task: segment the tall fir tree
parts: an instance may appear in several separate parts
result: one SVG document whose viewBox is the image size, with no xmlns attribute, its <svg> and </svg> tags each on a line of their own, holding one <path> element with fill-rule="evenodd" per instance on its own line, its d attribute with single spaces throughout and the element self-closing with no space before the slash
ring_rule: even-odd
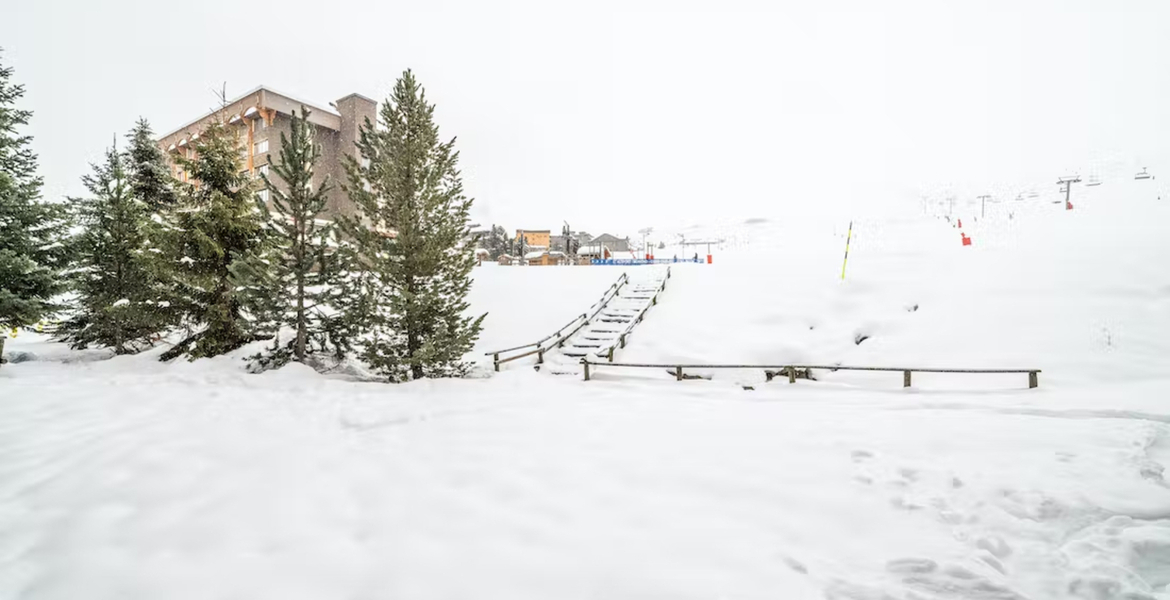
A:
<svg viewBox="0 0 1170 600">
<path fill-rule="evenodd" d="M 194 158 L 178 158 L 179 162 L 190 175 L 192 182 L 184 185 L 175 214 L 171 260 L 175 275 L 172 306 L 196 332 L 162 355 L 162 360 L 169 360 L 185 353 L 192 358 L 215 356 L 231 351 L 254 339 L 244 314 L 239 282 L 232 272 L 232 263 L 252 252 L 261 244 L 261 219 L 254 202 L 252 181 L 242 167 L 237 134 L 224 123 L 216 121 L 210 124 L 194 142 Z"/>
<path fill-rule="evenodd" d="M 61 273 L 68 263 L 69 247 L 62 242 L 68 231 L 67 209 L 64 205 L 44 202 L 41 195 L 42 180 L 36 175 L 37 157 L 29 147 L 31 137 L 19 134 L 19 129 L 27 125 L 32 113 L 15 107 L 16 102 L 23 96 L 24 88 L 11 82 L 13 69 L 0 64 L 0 358 L 3 354 L 4 341 L 10 331 L 31 326 L 53 315 L 60 307 L 53 299 L 65 288 Z"/>
<path fill-rule="evenodd" d="M 154 133 L 148 121 L 141 118 L 127 135 L 129 145 L 126 155 L 128 177 L 132 194 L 144 204 L 149 215 L 164 215 L 174 209 L 178 201 L 175 182 L 165 156 L 155 139 Z"/>
<path fill-rule="evenodd" d="M 103 163 L 93 165 L 93 173 L 82 178 L 90 197 L 72 200 L 75 221 L 82 229 L 73 239 L 75 264 L 70 277 L 77 295 L 72 317 L 60 325 L 59 333 L 75 348 L 84 348 L 92 344 L 113 348 L 116 354 L 133 353 L 150 344 L 150 340 L 166 326 L 169 320 L 156 304 L 160 299 L 151 271 L 152 257 L 147 237 L 149 219 L 147 205 L 133 194 L 126 168 L 127 157 L 110 147 Z"/>
<path fill-rule="evenodd" d="M 179 206 L 178 183 L 171 173 L 171 168 L 148 121 L 140 119 L 126 136 L 129 144 L 125 157 L 127 176 L 132 196 L 144 206 L 147 218 L 144 224 L 147 264 L 148 268 L 144 276 L 146 283 L 152 288 L 155 299 L 156 317 L 165 330 L 179 325 L 180 312 L 169 307 L 178 294 L 176 280 L 178 267 L 186 267 L 171 260 L 176 255 L 181 236 L 175 234 L 176 210 Z"/>
<path fill-rule="evenodd" d="M 315 167 L 323 152 L 314 139 L 314 127 L 308 120 L 310 111 L 303 106 L 299 115 L 293 114 L 289 136 L 282 131 L 279 161 L 271 165 L 271 171 L 278 177 L 279 185 L 265 174 L 261 177 L 271 199 L 271 207 L 258 199 L 258 206 L 265 218 L 266 244 L 246 260 L 238 262 L 235 269 L 237 277 L 247 283 L 249 311 L 260 333 L 274 335 L 273 349 L 256 357 L 258 367 L 265 368 L 282 365 L 290 360 L 304 363 L 308 355 L 332 348 L 338 354 L 347 346 L 333 325 L 328 311 L 335 305 L 338 288 L 333 285 L 337 260 L 330 243 L 335 239 L 335 223 L 322 219 L 333 184 L 328 175 L 319 177 Z M 283 343 L 280 336 L 282 328 L 292 329 L 292 338 Z"/>
<path fill-rule="evenodd" d="M 442 144 L 434 117 L 434 105 L 427 103 L 425 92 L 408 69 L 396 83 L 392 96 L 379 111 L 383 129 L 366 122 L 357 145 L 364 161 L 348 160 L 349 193 L 359 210 L 355 218 L 341 217 L 340 226 L 352 241 L 365 290 L 348 305 L 350 322 L 356 317 L 369 334 L 357 340 L 363 360 L 391 381 L 465 375 L 470 366 L 461 359 L 478 338 L 483 318 L 464 317 L 475 259 L 472 248 L 463 244 L 469 232 L 468 212 L 473 201 L 464 195 L 453 140 Z"/>
</svg>

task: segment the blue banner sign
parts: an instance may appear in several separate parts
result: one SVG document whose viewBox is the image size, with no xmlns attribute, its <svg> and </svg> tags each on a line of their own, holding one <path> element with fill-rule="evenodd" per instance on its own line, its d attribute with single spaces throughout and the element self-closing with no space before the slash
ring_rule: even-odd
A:
<svg viewBox="0 0 1170 600">
<path fill-rule="evenodd" d="M 591 265 L 607 265 L 628 266 L 658 264 L 693 263 L 703 263 L 705 259 L 686 259 L 681 259 L 591 259 Z"/>
</svg>

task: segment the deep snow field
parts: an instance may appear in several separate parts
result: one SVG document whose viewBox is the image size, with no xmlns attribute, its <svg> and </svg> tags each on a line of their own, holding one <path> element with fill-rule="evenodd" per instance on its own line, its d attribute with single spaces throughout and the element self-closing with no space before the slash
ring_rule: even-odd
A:
<svg viewBox="0 0 1170 600">
<path fill-rule="evenodd" d="M 753 220 L 689 228 L 687 238 L 724 238 L 712 265 L 674 265 L 668 287 L 617 359 L 630 362 L 807 363 L 880 366 L 1041 368 L 1039 389 L 1027 390 L 1027 375 L 915 375 L 913 388 L 902 389 L 900 373 L 815 372 L 819 381 L 767 382 L 759 371 L 717 371 L 679 384 L 664 372 L 600 368 L 594 380 L 536 372 L 522 360 L 493 375 L 483 352 L 537 340 L 586 309 L 628 267 L 480 267 L 471 297 L 474 311 L 490 313 L 475 353 L 477 378 L 387 385 L 322 375 L 297 365 L 259 375 L 245 373 L 241 355 L 161 365 L 157 353 L 111 359 L 103 350 L 76 352 L 29 332 L 7 342 L 7 355 L 25 361 L 0 367 L 0 599 L 148 599 L 763 598 L 848 600 L 1001 599 L 1170 599 L 1170 266 L 1170 201 L 1133 181 L 1075 191 L 1073 212 L 1045 200 L 997 204 L 978 222 L 962 219 L 974 245 L 962 247 L 958 228 L 920 213 L 856 220 L 845 281 L 839 280 L 847 222 Z M 657 256 L 690 256 L 695 249 L 667 248 Z"/>
</svg>

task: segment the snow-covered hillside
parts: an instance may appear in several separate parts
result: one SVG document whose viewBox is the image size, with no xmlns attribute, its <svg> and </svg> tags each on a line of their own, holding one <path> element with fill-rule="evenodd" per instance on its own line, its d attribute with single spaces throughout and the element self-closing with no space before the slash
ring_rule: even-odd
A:
<svg viewBox="0 0 1170 600">
<path fill-rule="evenodd" d="M 716 250 L 713 265 L 677 265 L 669 294 L 642 326 L 621 359 L 636 362 L 763 364 L 787 363 L 1044 369 L 1044 386 L 1170 377 L 1170 228 L 1170 197 L 1160 201 L 1146 186 L 1135 183 L 1093 188 L 1068 211 L 1047 202 L 1019 202 L 993 207 L 982 221 L 963 216 L 954 223 L 919 215 L 855 221 L 845 281 L 840 279 L 848 221 L 758 222 L 697 232 L 687 237 L 728 239 L 726 250 Z M 1021 376 L 958 376 L 918 377 L 923 385 L 977 387 L 1022 381 Z M 874 374 L 824 373 L 822 379 L 847 382 L 873 381 Z M 742 380 L 753 374 L 721 372 L 714 376 Z M 896 375 L 876 375 L 891 385 L 901 385 Z M 963 246 L 957 221 L 973 243 Z"/>
<path fill-rule="evenodd" d="M 102 351 L 74 352 L 29 333 L 10 341 L 5 352 L 34 360 L 0 367 L 0 599 L 568 598 L 1015 599 L 1168 599 L 1170 589 L 1170 286 L 1169 203 L 1138 187 L 1099 187 L 1070 211 L 1039 203 L 963 224 L 975 244 L 961 247 L 959 231 L 941 220 L 915 215 L 856 220 L 846 280 L 839 280 L 847 221 L 757 221 L 704 227 L 728 240 L 710 265 L 677 265 L 666 291 L 619 355 L 622 360 L 717 362 L 799 361 L 902 366 L 1018 366 L 1043 369 L 1038 390 L 1027 390 L 1024 376 L 924 376 L 904 391 L 896 374 L 818 373 L 820 381 L 762 383 L 761 372 L 720 372 L 710 381 L 673 382 L 664 372 L 601 370 L 594 382 L 536 372 L 520 360 L 493 377 L 389 386 L 322 376 L 295 365 L 259 376 L 244 373 L 240 354 L 192 363 L 160 364 L 152 355 L 111 358 Z M 623 268 L 477 268 L 471 311 L 489 313 L 477 352 L 534 341 L 587 308 Z"/>
</svg>

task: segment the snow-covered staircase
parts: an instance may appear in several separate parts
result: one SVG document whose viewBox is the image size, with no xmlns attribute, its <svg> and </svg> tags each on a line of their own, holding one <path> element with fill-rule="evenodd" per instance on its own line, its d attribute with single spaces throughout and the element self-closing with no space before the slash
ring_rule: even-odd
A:
<svg viewBox="0 0 1170 600">
<path fill-rule="evenodd" d="M 647 266 L 634 271 L 607 301 L 580 327 L 542 355 L 542 361 L 546 371 L 559 374 L 580 374 L 581 368 L 581 359 L 613 361 L 614 352 L 626 345 L 632 331 L 642 320 L 647 310 L 656 303 L 670 276 L 670 267 Z"/>
</svg>

